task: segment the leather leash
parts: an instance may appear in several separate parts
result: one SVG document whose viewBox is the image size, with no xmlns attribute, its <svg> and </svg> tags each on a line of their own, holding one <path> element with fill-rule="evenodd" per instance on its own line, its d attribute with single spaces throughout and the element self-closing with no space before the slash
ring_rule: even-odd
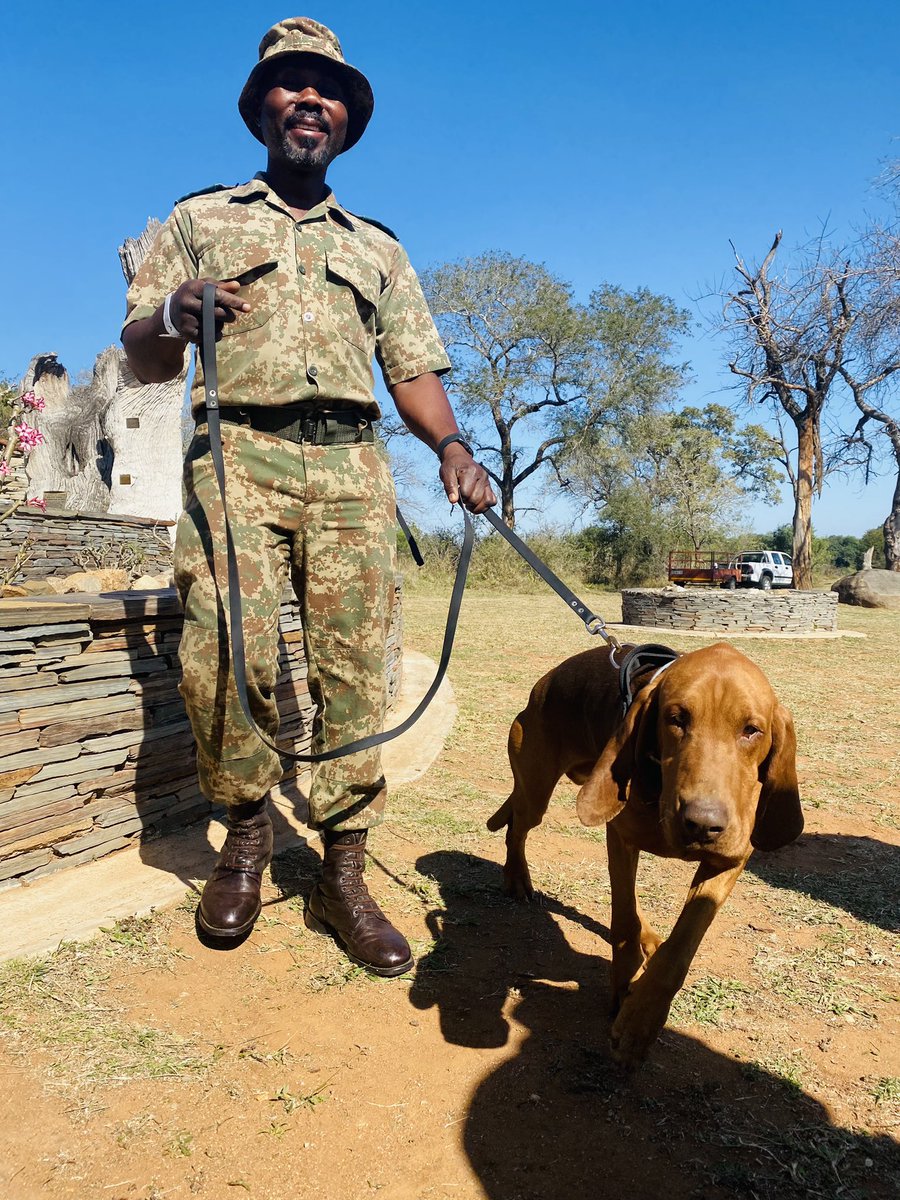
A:
<svg viewBox="0 0 900 1200">
<path fill-rule="evenodd" d="M 230 633 L 235 688 L 244 717 L 260 739 L 281 756 L 294 761 L 311 763 L 328 761 L 375 747 L 400 736 L 415 724 L 435 696 L 445 676 L 450 659 L 474 541 L 474 527 L 468 512 L 460 505 L 464 523 L 464 537 L 452 590 L 440 659 L 434 680 L 412 713 L 395 727 L 316 754 L 303 754 L 280 746 L 260 729 L 251 712 L 247 689 L 245 650 L 239 571 L 227 510 L 225 472 L 220 423 L 214 312 L 215 304 L 215 284 L 205 284 L 202 295 L 200 355 L 204 371 L 205 399 L 211 456 L 222 504 L 225 529 Z M 614 652 L 621 646 L 601 618 L 590 610 L 530 549 L 491 509 L 482 514 L 517 552 L 583 621 L 588 633 L 601 635 Z M 400 513 L 397 518 L 409 539 L 414 558 L 421 566 L 423 561 Z"/>
</svg>

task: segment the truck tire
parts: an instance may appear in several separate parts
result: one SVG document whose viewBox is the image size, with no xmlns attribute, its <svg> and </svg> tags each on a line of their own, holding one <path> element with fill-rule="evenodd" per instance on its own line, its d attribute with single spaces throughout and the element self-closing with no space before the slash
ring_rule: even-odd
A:
<svg viewBox="0 0 900 1200">
<path fill-rule="evenodd" d="M 734 591 L 737 585 L 734 576 L 730 577 L 721 584 L 721 587 L 724 589 Z"/>
<path fill-rule="evenodd" d="M 773 581 L 771 574 L 764 573 L 760 579 L 759 587 L 761 590 L 768 591 L 772 589 Z"/>
</svg>

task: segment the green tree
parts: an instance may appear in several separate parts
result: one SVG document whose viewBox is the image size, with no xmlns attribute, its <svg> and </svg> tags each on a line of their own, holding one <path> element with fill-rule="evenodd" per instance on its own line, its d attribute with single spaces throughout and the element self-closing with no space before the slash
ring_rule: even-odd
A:
<svg viewBox="0 0 900 1200">
<path fill-rule="evenodd" d="M 6 431 L 14 412 L 14 403 L 19 395 L 19 390 L 16 384 L 5 378 L 0 377 L 0 436 L 5 437 Z"/>
<path fill-rule="evenodd" d="M 568 484 L 561 465 L 573 442 L 590 429 L 612 426 L 625 408 L 651 408 L 680 384 L 683 369 L 669 361 L 677 337 L 687 329 L 687 315 L 669 300 L 642 289 L 631 294 L 607 285 L 592 292 L 586 305 L 576 301 L 571 286 L 539 264 L 494 251 L 466 260 L 440 265 L 423 274 L 422 284 L 454 366 L 448 385 L 460 422 L 498 490 L 504 521 L 515 525 L 518 489 L 543 468 L 549 468 L 561 488 Z"/>
<path fill-rule="evenodd" d="M 740 426 L 731 410 L 713 403 L 701 409 L 689 406 L 677 412 L 657 409 L 624 415 L 615 426 L 594 430 L 573 441 L 567 465 L 574 489 L 595 511 L 606 537 L 597 541 L 597 548 L 605 548 L 613 582 L 640 582 L 643 578 L 660 577 L 670 548 L 717 549 L 740 526 L 747 495 L 777 502 L 776 441 L 760 426 Z"/>
</svg>

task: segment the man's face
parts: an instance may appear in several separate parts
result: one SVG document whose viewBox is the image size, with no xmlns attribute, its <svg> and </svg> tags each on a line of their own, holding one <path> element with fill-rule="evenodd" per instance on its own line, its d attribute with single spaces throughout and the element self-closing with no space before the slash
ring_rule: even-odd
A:
<svg viewBox="0 0 900 1200">
<path fill-rule="evenodd" d="M 335 74 L 320 59 L 292 56 L 273 67 L 264 81 L 260 123 L 262 136 L 271 158 L 302 169 L 325 169 L 342 149 L 347 132 L 348 118 L 344 91 Z"/>
</svg>

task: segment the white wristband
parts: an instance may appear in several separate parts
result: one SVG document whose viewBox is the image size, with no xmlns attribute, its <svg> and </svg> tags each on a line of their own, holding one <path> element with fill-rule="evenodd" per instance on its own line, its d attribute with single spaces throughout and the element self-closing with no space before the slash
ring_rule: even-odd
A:
<svg viewBox="0 0 900 1200">
<path fill-rule="evenodd" d="M 169 293 L 165 298 L 163 306 L 163 322 L 166 332 L 165 336 L 181 340 L 185 340 L 175 326 L 171 319 L 170 306 L 174 293 Z"/>
</svg>

